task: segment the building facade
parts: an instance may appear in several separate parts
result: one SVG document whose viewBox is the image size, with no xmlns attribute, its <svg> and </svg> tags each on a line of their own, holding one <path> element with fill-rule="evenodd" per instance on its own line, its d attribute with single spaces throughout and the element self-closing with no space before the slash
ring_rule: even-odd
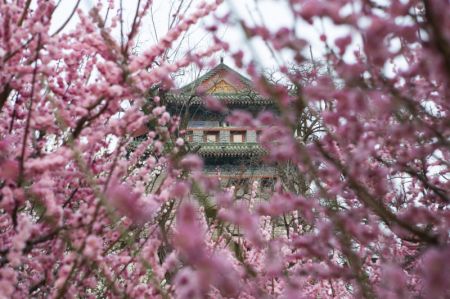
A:
<svg viewBox="0 0 450 299">
<path fill-rule="evenodd" d="M 241 126 L 231 126 L 227 121 L 228 113 L 235 109 L 246 110 L 254 115 L 265 110 L 276 110 L 273 101 L 258 94 L 254 89 L 251 81 L 229 67 L 221 61 L 218 65 L 194 81 L 179 89 L 170 92 L 164 97 L 165 105 L 171 114 L 181 116 L 181 128 L 185 133 L 185 138 L 191 151 L 198 153 L 205 161 L 205 172 L 210 175 L 218 175 L 225 184 L 240 184 L 244 186 L 256 179 L 265 184 L 271 184 L 275 175 L 275 169 L 263 162 L 264 151 L 258 142 L 259 133 L 258 128 Z M 228 108 L 219 112 L 207 108 L 205 101 L 210 96 Z"/>
</svg>

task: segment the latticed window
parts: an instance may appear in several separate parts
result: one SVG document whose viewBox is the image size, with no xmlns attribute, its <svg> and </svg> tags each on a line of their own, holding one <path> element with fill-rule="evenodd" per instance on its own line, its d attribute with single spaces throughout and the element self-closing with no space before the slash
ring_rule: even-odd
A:
<svg viewBox="0 0 450 299">
<path fill-rule="evenodd" d="M 193 131 L 187 131 L 186 136 L 186 141 L 191 142 L 193 142 Z"/>
<path fill-rule="evenodd" d="M 219 132 L 215 131 L 208 131 L 210 132 L 205 132 L 204 137 L 204 141 L 208 143 L 211 143 L 218 142 L 219 138 Z"/>
<path fill-rule="evenodd" d="M 261 186 L 260 184 L 261 191 L 272 191 L 274 187 L 275 183 L 275 182 L 274 178 L 263 178 L 261 181 Z"/>
<path fill-rule="evenodd" d="M 260 143 L 258 142 L 260 142 L 261 130 L 257 130 L 259 131 L 256 131 L 256 142 Z"/>
<path fill-rule="evenodd" d="M 245 138 L 246 136 L 245 131 L 238 131 L 236 132 L 231 132 L 230 136 L 231 138 L 231 142 L 236 143 L 240 143 L 245 142 Z"/>
</svg>

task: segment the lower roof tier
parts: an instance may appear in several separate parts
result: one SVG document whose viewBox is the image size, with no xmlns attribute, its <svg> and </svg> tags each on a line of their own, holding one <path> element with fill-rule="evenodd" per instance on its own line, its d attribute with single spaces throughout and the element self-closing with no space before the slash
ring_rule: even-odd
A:
<svg viewBox="0 0 450 299">
<path fill-rule="evenodd" d="M 210 95 L 224 104 L 231 105 L 255 105 L 270 106 L 274 105 L 274 101 L 268 98 L 262 97 L 254 93 L 217 93 L 219 94 Z M 167 94 L 165 98 L 165 104 L 168 105 L 203 105 L 204 101 L 204 97 L 196 95 L 182 94 Z"/>
<path fill-rule="evenodd" d="M 250 157 L 263 155 L 265 152 L 259 143 L 250 142 L 234 143 L 224 143 L 214 142 L 208 143 L 191 143 L 193 151 L 197 153 L 201 156 L 231 157 L 246 156 Z"/>
<path fill-rule="evenodd" d="M 248 165 L 245 167 L 234 165 L 222 165 L 218 166 L 212 165 L 204 165 L 204 172 L 208 175 L 213 176 L 217 176 L 223 178 L 255 178 L 253 179 L 262 178 L 271 178 L 276 177 L 276 168 L 272 166 L 265 165 L 253 166 Z"/>
</svg>

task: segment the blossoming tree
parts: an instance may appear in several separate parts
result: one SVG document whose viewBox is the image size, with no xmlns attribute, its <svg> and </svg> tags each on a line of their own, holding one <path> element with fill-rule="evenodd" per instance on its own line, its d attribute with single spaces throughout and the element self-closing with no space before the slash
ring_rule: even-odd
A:
<svg viewBox="0 0 450 299">
<path fill-rule="evenodd" d="M 0 298 L 50 297 L 176 298 L 379 298 L 446 298 L 450 296 L 449 189 L 450 6 L 446 0 L 364 1 L 287 1 L 294 23 L 274 32 L 262 25 L 241 20 L 234 11 L 205 28 L 215 39 L 207 49 L 194 51 L 171 63 L 163 58 L 168 48 L 199 20 L 215 12 L 222 1 L 200 2 L 190 14 L 183 15 L 160 41 L 134 56 L 132 49 L 153 1 L 139 1 L 131 26 L 126 29 L 120 16 L 105 16 L 99 3 L 86 13 L 78 10 L 79 24 L 72 30 L 49 30 L 56 4 L 52 1 L 2 1 L 0 9 Z M 258 62 L 240 52 L 230 53 L 237 65 L 246 68 L 259 92 L 275 100 L 280 114 L 265 113 L 254 117 L 241 111 L 233 111 L 228 121 L 261 129 L 260 141 L 271 163 L 288 164 L 310 184 L 307 192 L 295 192 L 280 181 L 268 201 L 258 201 L 257 185 L 253 184 L 250 202 L 234 200 L 233 189 L 221 189 L 217 179 L 203 175 L 201 158 L 188 152 L 177 118 L 168 113 L 153 88 L 174 86 L 170 74 L 191 64 L 197 64 L 229 45 L 214 35 L 222 25 L 239 25 L 249 40 L 260 39 L 275 53 L 292 53 L 293 62 L 278 65 L 278 71 L 286 76 L 296 92 L 292 94 L 286 86 L 273 84 L 258 71 Z M 326 60 L 334 74 L 315 71 L 293 73 L 288 70 L 292 63 L 300 65 L 307 59 L 308 41 L 302 38 L 298 23 L 325 20 L 348 29 L 349 35 L 337 39 L 325 33 L 320 37 L 327 50 Z M 321 132 L 307 143 L 296 135 L 298 121 L 305 112 L 321 121 Z M 270 223 L 282 215 L 293 219 L 282 236 L 273 233 Z M 130 153 L 133 137 L 150 123 L 145 139 Z M 356 38 L 362 41 L 351 62 L 343 58 Z M 240 234 L 229 234 L 229 226 L 239 227 Z"/>
</svg>

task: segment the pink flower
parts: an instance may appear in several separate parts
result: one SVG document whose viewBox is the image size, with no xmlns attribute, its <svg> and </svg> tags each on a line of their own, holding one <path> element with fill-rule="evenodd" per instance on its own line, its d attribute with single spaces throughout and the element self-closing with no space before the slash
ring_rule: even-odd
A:
<svg viewBox="0 0 450 299">
<path fill-rule="evenodd" d="M 156 116 L 158 116 L 165 112 L 165 107 L 163 106 L 157 106 L 159 107 L 155 107 L 152 111 L 152 114 Z"/>
<path fill-rule="evenodd" d="M 300 14 L 304 19 L 310 23 L 312 23 L 312 18 L 314 17 L 318 17 L 322 16 L 323 12 L 325 11 L 323 3 L 321 1 L 311 0 L 310 1 L 306 1 L 303 5 L 301 9 Z"/>
<path fill-rule="evenodd" d="M 19 165 L 17 161 L 15 160 L 5 160 L 7 161 L 0 162 L 0 177 L 1 179 L 10 180 L 17 180 L 19 173 Z"/>
<path fill-rule="evenodd" d="M 2 298 L 11 298 L 14 291 L 17 280 L 17 275 L 16 271 L 12 268 L 8 267 L 5 267 L 0 269 L 0 292 L 1 296 L 6 296 Z"/>
<path fill-rule="evenodd" d="M 231 207 L 233 203 L 234 195 L 232 191 L 228 191 L 227 193 L 226 191 L 224 192 L 216 193 L 215 198 L 216 202 L 219 207 L 225 208 L 229 208 Z"/>
<path fill-rule="evenodd" d="M 237 126 L 252 126 L 253 124 L 253 116 L 248 112 L 240 110 L 233 110 L 231 114 L 227 119 L 230 123 L 231 124 Z"/>
<path fill-rule="evenodd" d="M 165 259 L 163 264 L 162 267 L 164 271 L 165 272 L 170 271 L 176 268 L 176 267 L 179 263 L 180 262 L 175 251 L 172 251 Z"/>
<path fill-rule="evenodd" d="M 199 214 L 196 206 L 193 203 L 187 202 L 182 204 L 177 213 L 176 224 L 177 231 L 174 237 L 173 241 L 182 255 L 191 263 L 197 263 L 205 258 L 204 243 L 204 237 L 205 231 L 198 220 Z"/>
<path fill-rule="evenodd" d="M 102 249 L 103 245 L 102 239 L 97 236 L 93 235 L 91 235 L 86 238 L 86 242 L 85 247 L 83 253 L 85 256 L 91 259 L 97 259 L 100 254 L 102 253 Z"/>
<path fill-rule="evenodd" d="M 431 249 L 427 251 L 423 258 L 422 269 L 424 275 L 425 285 L 425 293 L 428 298 L 441 298 L 448 297 L 445 295 L 449 295 L 450 275 L 450 247 L 439 249 Z"/>
<path fill-rule="evenodd" d="M 199 280 L 198 273 L 189 267 L 186 267 L 178 272 L 174 280 L 175 291 L 178 299 L 182 299 L 201 298 L 200 282 Z"/>
<path fill-rule="evenodd" d="M 114 85 L 110 87 L 109 86 L 108 92 L 109 90 L 109 95 L 112 97 L 120 97 L 123 93 L 123 88 L 119 85 Z"/>
<path fill-rule="evenodd" d="M 171 197 L 177 198 L 180 199 L 184 198 L 189 192 L 190 191 L 190 187 L 189 183 L 182 181 L 178 181 L 171 187 L 171 191 L 170 193 Z"/>
<path fill-rule="evenodd" d="M 176 143 L 175 141 L 176 146 L 181 147 L 184 145 L 184 141 L 183 138 L 177 138 Z"/>
<path fill-rule="evenodd" d="M 212 96 L 206 96 L 204 99 L 204 104 L 206 108 L 212 111 L 219 112 L 224 112 L 227 110 L 226 107 L 221 101 L 216 98 Z"/>
<path fill-rule="evenodd" d="M 339 54 L 342 55 L 346 52 L 345 51 L 349 45 L 350 45 L 352 41 L 352 37 L 349 35 L 341 38 L 339 38 L 335 40 L 335 44 L 339 49 Z"/>
<path fill-rule="evenodd" d="M 33 27 L 34 34 L 41 34 L 45 33 L 46 29 L 42 23 L 40 22 L 36 22 L 33 26 Z"/>
<path fill-rule="evenodd" d="M 207 262 L 197 265 L 198 269 L 198 274 L 200 278 L 200 282 L 201 284 L 200 289 L 209 289 L 211 285 L 219 290 L 222 296 L 229 297 L 237 297 L 237 296 L 241 290 L 241 278 L 239 274 L 233 266 L 230 261 L 228 257 L 220 253 L 215 252 Z"/>
<path fill-rule="evenodd" d="M 272 112 L 264 111 L 265 112 L 261 112 L 258 116 L 258 119 L 261 124 L 261 125 L 266 126 L 274 125 L 275 121 L 275 117 L 273 113 Z"/>
<path fill-rule="evenodd" d="M 388 264 L 384 265 L 383 264 L 382 273 L 383 286 L 384 287 L 380 288 L 379 295 L 389 298 L 406 298 L 411 296 L 408 296 L 406 285 L 407 279 L 405 273 L 402 268 L 393 264 Z"/>
<path fill-rule="evenodd" d="M 156 204 L 152 201 L 143 199 L 140 194 L 136 192 L 128 185 L 124 183 L 120 183 L 114 180 L 111 180 L 110 186 L 107 191 L 106 194 L 110 204 L 116 209 L 117 209 L 120 214 L 125 216 L 132 220 L 136 225 L 141 225 L 151 220 L 154 215 L 156 211 Z"/>
<path fill-rule="evenodd" d="M 218 217 L 220 219 L 240 226 L 242 229 L 246 238 L 256 247 L 260 247 L 264 244 L 264 240 L 259 227 L 259 217 L 256 215 L 251 213 L 246 205 L 246 204 L 240 202 L 231 208 L 225 209 L 223 208 L 219 210 Z"/>
<path fill-rule="evenodd" d="M 183 169 L 190 171 L 200 171 L 203 167 L 203 160 L 198 156 L 194 154 L 188 154 L 181 160 L 180 164 Z"/>
</svg>

